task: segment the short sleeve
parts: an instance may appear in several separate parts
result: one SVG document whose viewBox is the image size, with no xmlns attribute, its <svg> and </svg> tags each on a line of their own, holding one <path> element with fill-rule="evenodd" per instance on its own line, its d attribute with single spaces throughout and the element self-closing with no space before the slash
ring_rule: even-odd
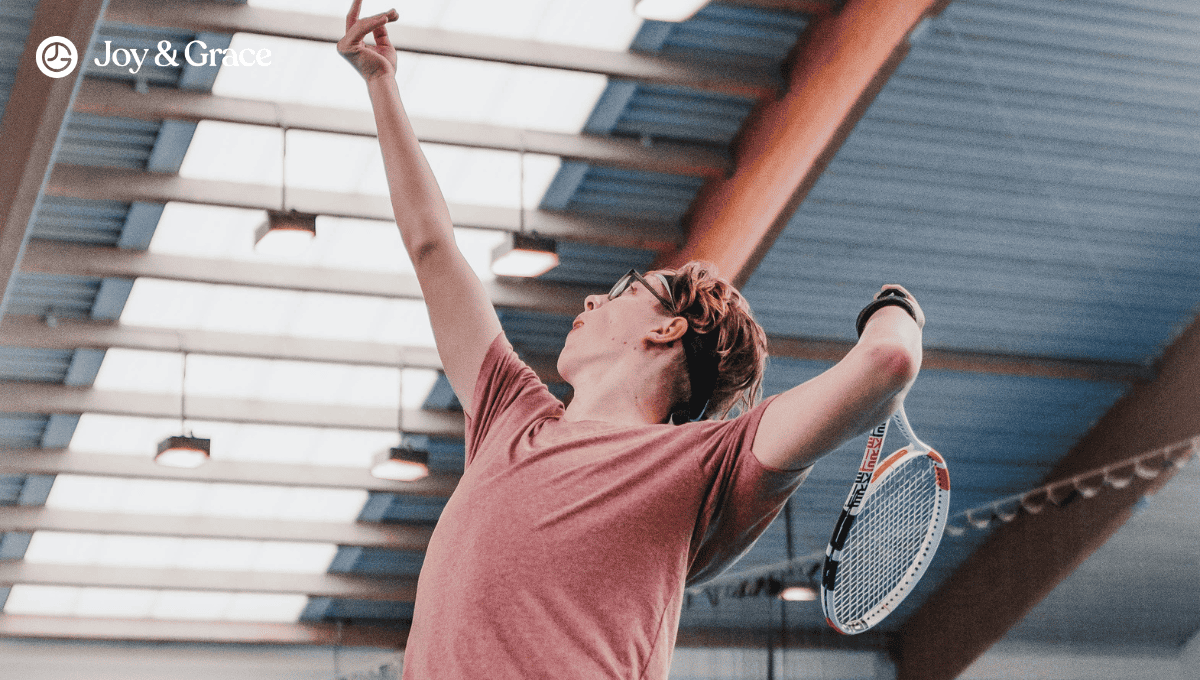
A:
<svg viewBox="0 0 1200 680">
<path fill-rule="evenodd" d="M 693 585 L 715 577 L 749 550 L 778 514 L 790 496 L 806 478 L 811 467 L 797 470 L 779 470 L 763 465 L 753 453 L 753 442 L 761 417 L 773 397 L 764 401 L 736 420 L 746 419 L 730 432 L 734 440 L 724 447 L 721 455 L 710 463 L 710 484 L 704 499 L 693 538 L 687 583 Z"/>
<path fill-rule="evenodd" d="M 472 401 L 475 408 L 475 415 L 466 417 L 465 447 L 467 467 L 471 464 L 491 433 L 498 431 L 511 432 L 522 431 L 537 418 L 562 411 L 562 403 L 550 393 L 547 387 L 527 365 L 518 358 L 501 332 L 492 342 L 481 366 Z"/>
</svg>

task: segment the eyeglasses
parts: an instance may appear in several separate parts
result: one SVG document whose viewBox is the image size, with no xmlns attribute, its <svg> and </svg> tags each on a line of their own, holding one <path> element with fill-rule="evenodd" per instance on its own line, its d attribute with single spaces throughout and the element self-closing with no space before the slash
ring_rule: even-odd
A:
<svg viewBox="0 0 1200 680">
<path fill-rule="evenodd" d="M 678 315 L 677 305 L 672 299 L 661 294 L 648 282 L 646 278 L 634 269 L 631 269 L 616 282 L 608 294 L 608 300 L 615 299 L 625 292 L 635 280 L 642 283 L 645 288 L 660 301 L 667 310 L 673 315 Z M 652 274 L 662 282 L 669 296 L 672 286 L 666 276 L 662 274 Z"/>
</svg>

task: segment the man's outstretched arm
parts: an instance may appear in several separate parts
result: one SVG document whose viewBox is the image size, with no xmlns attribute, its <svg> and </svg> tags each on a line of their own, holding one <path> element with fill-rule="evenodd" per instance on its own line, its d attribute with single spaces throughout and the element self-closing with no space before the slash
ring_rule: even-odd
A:
<svg viewBox="0 0 1200 680">
<path fill-rule="evenodd" d="M 468 415 L 474 413 L 472 399 L 477 376 L 488 347 L 501 331 L 500 322 L 484 287 L 457 247 L 448 208 L 405 112 L 395 78 L 396 55 L 385 26 L 399 17 L 395 10 L 359 19 L 360 0 L 354 0 L 346 19 L 346 35 L 338 42 L 338 50 L 365 79 L 372 103 L 394 214 L 407 252 L 411 258 L 428 308 L 436 344 L 448 379 Z M 363 42 L 368 33 L 374 36 L 375 45 Z"/>
<path fill-rule="evenodd" d="M 914 298 L 908 295 L 915 309 L 916 319 L 900 306 L 884 306 L 871 315 L 857 344 L 840 362 L 820 375 L 780 395 L 766 408 L 756 434 L 753 449 L 757 458 L 765 465 L 779 469 L 797 469 L 808 465 L 852 438 L 870 430 L 897 410 L 915 379 L 921 364 L 924 315 Z M 884 286 L 902 290 L 898 285 Z"/>
</svg>

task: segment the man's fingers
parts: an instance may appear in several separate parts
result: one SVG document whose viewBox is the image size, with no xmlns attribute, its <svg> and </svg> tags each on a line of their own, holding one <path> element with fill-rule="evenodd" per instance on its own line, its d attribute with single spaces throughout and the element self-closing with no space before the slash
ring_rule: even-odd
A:
<svg viewBox="0 0 1200 680">
<path fill-rule="evenodd" d="M 346 29 L 348 33 L 357 20 L 361 7 L 362 0 L 353 0 L 349 11 L 346 18 Z"/>
<path fill-rule="evenodd" d="M 347 45 L 359 42 L 368 34 L 383 28 L 387 23 L 398 19 L 398 13 L 394 9 L 387 12 L 359 19 L 348 26 L 346 34 L 340 42 Z"/>
</svg>

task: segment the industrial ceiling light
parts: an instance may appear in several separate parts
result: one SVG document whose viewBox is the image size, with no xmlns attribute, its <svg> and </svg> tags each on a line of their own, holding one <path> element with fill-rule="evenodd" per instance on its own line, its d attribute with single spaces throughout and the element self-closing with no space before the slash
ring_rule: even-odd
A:
<svg viewBox="0 0 1200 680">
<path fill-rule="evenodd" d="M 814 601 L 817 597 L 817 592 L 812 586 L 805 586 L 791 585 L 783 588 L 778 595 L 781 600 L 788 601 Z"/>
<path fill-rule="evenodd" d="M 524 176 L 525 154 L 523 147 L 519 153 L 518 209 L 518 231 L 507 236 L 503 242 L 492 251 L 492 272 L 498 276 L 533 278 L 539 276 L 556 267 L 559 263 L 555 241 L 525 232 L 525 181 Z"/>
<path fill-rule="evenodd" d="M 429 475 L 428 462 L 428 452 L 416 448 L 405 442 L 402 436 L 400 445 L 381 452 L 375 456 L 371 473 L 375 478 L 401 481 L 416 481 Z"/>
<path fill-rule="evenodd" d="M 255 251 L 269 255 L 298 255 L 307 249 L 316 235 L 316 215 L 296 212 L 295 210 L 285 211 L 268 210 L 267 219 L 255 229 Z"/>
<path fill-rule="evenodd" d="M 634 8 L 635 14 L 644 19 L 671 22 L 681 22 L 689 19 L 708 3 L 708 0 L 634 0 Z"/>
<path fill-rule="evenodd" d="M 397 426 L 400 441 L 399 445 L 376 454 L 370 472 L 375 478 L 409 482 L 421 479 L 429 475 L 428 460 L 428 452 L 413 446 L 406 439 L 403 429 L 403 379 L 404 361 L 400 366 L 400 374 L 398 395 Z"/>
<path fill-rule="evenodd" d="M 499 276 L 522 277 L 537 277 L 556 267 L 560 263 L 556 251 L 556 244 L 553 240 L 522 233 L 513 233 L 492 251 L 492 272 Z"/>
<path fill-rule="evenodd" d="M 287 187 L 286 172 L 287 136 L 288 131 L 285 126 L 282 131 L 281 158 L 281 191 L 280 210 L 267 210 L 267 219 L 255 229 L 255 250 L 263 254 L 288 257 L 302 254 L 309 246 L 316 235 L 316 215 L 287 209 L 286 196 Z"/>
<path fill-rule="evenodd" d="M 167 467 L 184 468 L 197 468 L 210 458 L 210 448 L 211 440 L 195 437 L 192 432 L 175 436 L 169 436 L 160 442 L 154 459 L 156 463 Z M 186 431 L 186 381 L 187 353 L 183 352 L 180 405 L 181 409 L 181 432 Z"/>
</svg>

